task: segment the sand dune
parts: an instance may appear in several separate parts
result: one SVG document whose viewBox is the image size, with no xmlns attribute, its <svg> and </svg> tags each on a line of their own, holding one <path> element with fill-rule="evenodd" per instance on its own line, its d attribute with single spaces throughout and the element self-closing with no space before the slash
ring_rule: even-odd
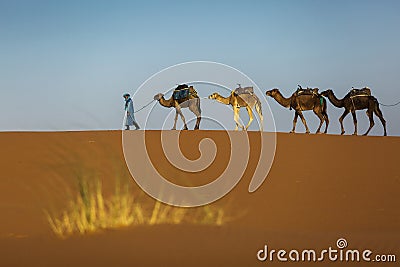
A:
<svg viewBox="0 0 400 267">
<path fill-rule="evenodd" d="M 257 191 L 250 194 L 247 190 L 257 162 L 257 147 L 258 133 L 250 133 L 250 145 L 254 148 L 250 155 L 250 161 L 240 183 L 226 196 L 215 203 L 228 209 L 239 216 L 221 226 L 212 226 L 185 224 L 130 227 L 82 236 L 73 236 L 64 240 L 57 238 L 51 230 L 44 214 L 44 210 L 63 210 L 77 190 L 77 177 L 83 176 L 89 179 L 101 179 L 105 194 L 111 194 L 117 178 L 131 184 L 135 194 L 141 192 L 130 176 L 123 157 L 120 131 L 101 131 L 95 132 L 17 133 L 0 133 L 0 160 L 1 164 L 0 183 L 0 266 L 245 266 L 286 265 L 278 262 L 258 262 L 256 254 L 265 244 L 276 249 L 296 249 L 336 247 L 336 239 L 346 238 L 349 248 L 369 249 L 377 253 L 395 254 L 400 258 L 400 165 L 398 159 L 400 141 L 399 137 L 372 137 L 290 134 L 278 133 L 275 159 L 268 177 Z M 189 158 L 197 158 L 199 151 L 193 144 L 203 137 L 215 139 L 219 149 L 224 150 L 224 133 L 209 131 L 187 131 L 179 141 L 185 148 L 183 152 Z M 219 174 L 228 160 L 229 153 L 218 153 L 216 160 L 217 164 L 201 175 L 194 173 L 195 185 L 210 181 L 211 174 Z M 185 183 L 188 178 L 169 165 L 165 158 L 160 157 L 159 170 L 177 179 L 178 183 Z M 160 131 L 152 131 L 149 136 L 154 139 L 153 145 L 159 142 Z M 159 146 L 150 146 L 150 152 L 157 156 L 161 153 Z M 320 266 L 343 266 L 340 262 L 325 262 Z M 379 266 L 396 266 L 388 262 Z M 144 201 L 153 202 L 150 197 L 144 197 Z"/>
</svg>

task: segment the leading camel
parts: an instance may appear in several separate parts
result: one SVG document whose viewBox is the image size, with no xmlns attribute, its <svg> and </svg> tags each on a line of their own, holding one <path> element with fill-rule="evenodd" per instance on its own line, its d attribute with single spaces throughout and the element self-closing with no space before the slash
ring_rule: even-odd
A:
<svg viewBox="0 0 400 267">
<path fill-rule="evenodd" d="M 351 112 L 353 117 L 354 129 L 353 135 L 357 135 L 357 125 L 356 110 L 362 110 L 367 109 L 367 115 L 369 119 L 370 125 L 367 131 L 364 135 L 367 135 L 375 124 L 374 122 L 373 115 L 374 113 L 380 120 L 383 126 L 384 130 L 384 136 L 388 135 L 387 134 L 386 129 L 386 122 L 380 109 L 379 104 L 376 98 L 370 95 L 369 91 L 364 90 L 362 94 L 354 94 L 354 89 L 347 94 L 343 99 L 339 99 L 336 97 L 331 89 L 321 92 L 321 95 L 327 97 L 334 106 L 340 108 L 344 108 L 345 110 L 339 120 L 341 127 L 341 134 L 343 135 L 345 132 L 344 128 L 343 123 L 344 118 Z M 370 89 L 366 88 L 360 90 L 366 89 Z"/>
<path fill-rule="evenodd" d="M 176 112 L 175 115 L 174 124 L 172 130 L 176 130 L 177 119 L 179 114 L 184 124 L 184 130 L 188 129 L 184 116 L 180 108 L 187 108 L 195 114 L 197 118 L 196 123 L 194 128 L 195 130 L 199 129 L 201 118 L 200 98 L 198 96 L 196 91 L 193 86 L 189 86 L 189 93 L 187 97 L 176 100 L 171 95 L 171 98 L 167 99 L 164 98 L 164 94 L 160 93 L 154 96 L 154 100 L 156 100 L 163 106 L 169 108 L 174 107 Z"/>
<path fill-rule="evenodd" d="M 303 111 L 312 110 L 317 115 L 320 120 L 320 123 L 316 133 L 320 133 L 321 128 L 324 121 L 325 121 L 326 125 L 324 133 L 327 133 L 329 122 L 327 111 L 327 107 L 326 100 L 319 94 L 317 89 L 299 90 L 294 93 L 290 98 L 286 98 L 280 93 L 279 89 L 273 89 L 266 92 L 266 95 L 271 97 L 275 99 L 279 104 L 286 108 L 295 109 L 295 114 L 293 122 L 293 127 L 290 133 L 294 133 L 296 126 L 299 115 L 306 129 L 306 134 L 311 133 L 310 132 L 305 119 L 302 113 Z"/>
<path fill-rule="evenodd" d="M 213 99 L 219 102 L 227 105 L 231 105 L 233 107 L 234 115 L 234 120 L 236 124 L 235 131 L 238 130 L 238 127 L 242 128 L 242 130 L 247 130 L 252 122 L 253 120 L 253 112 L 252 110 L 254 106 L 260 118 L 260 130 L 263 131 L 263 119 L 261 103 L 258 97 L 254 93 L 250 93 L 244 92 L 236 95 L 236 90 L 231 92 L 231 93 L 228 97 L 224 97 L 218 94 L 219 93 L 214 93 L 207 98 Z M 245 126 L 240 124 L 239 119 L 239 112 L 241 107 L 246 107 L 249 117 L 249 123 Z"/>
</svg>

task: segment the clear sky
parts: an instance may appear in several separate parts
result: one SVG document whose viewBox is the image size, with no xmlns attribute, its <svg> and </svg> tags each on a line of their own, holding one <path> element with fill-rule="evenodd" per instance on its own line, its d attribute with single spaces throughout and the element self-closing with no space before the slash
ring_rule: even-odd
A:
<svg viewBox="0 0 400 267">
<path fill-rule="evenodd" d="M 366 0 L 338 1 L 319 0 L 309 1 L 116 1 L 44 1 L 0 0 L 0 130 L 79 130 L 120 129 L 123 115 L 123 100 L 121 96 L 125 91 L 132 93 L 150 76 L 166 67 L 179 63 L 196 60 L 221 62 L 245 72 L 264 91 L 277 87 L 288 97 L 295 89 L 297 84 L 325 89 L 332 88 L 339 97 L 343 97 L 351 87 L 369 86 L 380 102 L 391 104 L 400 100 L 399 82 L 400 66 L 400 1 L 370 1 Z M 278 105 L 269 98 L 278 131 L 290 131 L 293 112 Z M 400 106 L 392 108 L 381 107 L 388 124 L 389 135 L 400 135 Z M 342 112 L 329 104 L 328 112 L 331 122 L 330 133 L 339 133 L 338 118 Z M 365 112 L 358 112 L 360 134 L 367 128 L 367 122 Z M 309 120 L 310 128 L 315 131 L 317 118 L 309 111 L 305 116 Z M 376 125 L 371 134 L 380 135 L 383 129 L 376 118 Z M 347 133 L 353 132 L 352 119 L 349 115 L 346 121 Z M 146 104 L 135 101 L 136 108 Z M 160 108 L 160 114 L 168 113 Z"/>
</svg>

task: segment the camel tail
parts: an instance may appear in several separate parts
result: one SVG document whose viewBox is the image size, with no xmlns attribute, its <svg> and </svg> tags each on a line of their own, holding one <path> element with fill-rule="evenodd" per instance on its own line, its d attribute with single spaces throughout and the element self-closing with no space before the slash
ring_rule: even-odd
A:
<svg viewBox="0 0 400 267">
<path fill-rule="evenodd" d="M 254 94 L 255 100 L 256 98 L 255 108 L 259 116 L 260 120 L 260 131 L 263 131 L 264 126 L 263 125 L 263 119 L 262 108 L 260 99 L 256 96 Z"/>
<path fill-rule="evenodd" d="M 381 112 L 379 105 L 380 105 L 380 104 L 378 100 L 374 97 L 373 96 L 374 103 L 375 101 L 374 112 L 377 117 L 378 115 L 378 117 L 380 120 L 384 129 L 384 136 L 387 136 L 386 121 L 383 116 L 382 110 Z"/>
<path fill-rule="evenodd" d="M 201 106 L 201 102 L 199 98 L 198 99 L 198 105 L 197 103 L 199 113 L 201 114 L 202 113 Z"/>
<path fill-rule="evenodd" d="M 375 105 L 374 110 L 375 114 L 379 115 L 377 114 L 382 114 L 382 112 L 380 108 L 380 104 L 378 100 L 376 100 L 378 99 L 372 96 L 372 98 L 375 103 Z"/>
</svg>

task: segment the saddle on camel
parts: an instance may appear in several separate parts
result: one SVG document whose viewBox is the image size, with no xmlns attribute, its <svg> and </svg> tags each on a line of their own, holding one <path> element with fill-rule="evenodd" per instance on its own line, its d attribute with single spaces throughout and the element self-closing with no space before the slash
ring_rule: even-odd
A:
<svg viewBox="0 0 400 267">
<path fill-rule="evenodd" d="M 173 93 L 173 99 L 175 100 L 179 100 L 187 98 L 191 95 L 197 95 L 197 93 L 191 85 L 190 87 L 186 84 L 182 84 L 177 86 Z"/>
<path fill-rule="evenodd" d="M 253 87 L 246 87 L 242 88 L 240 83 L 239 85 L 238 83 L 238 88 L 236 88 L 233 92 L 233 93 L 235 96 L 243 94 L 248 94 L 252 95 L 254 94 L 254 90 Z"/>
<path fill-rule="evenodd" d="M 296 105 L 296 104 L 300 106 L 298 102 L 299 102 L 299 98 L 297 97 L 300 97 L 304 95 L 306 95 L 318 98 L 320 102 L 320 105 L 323 106 L 323 101 L 324 101 L 322 96 L 319 92 L 319 89 L 317 88 L 311 88 L 307 87 L 306 89 L 302 88 L 299 84 L 297 90 L 293 93 L 292 98 L 292 104 Z"/>
<path fill-rule="evenodd" d="M 304 95 L 302 94 L 309 95 L 314 95 L 319 96 L 319 89 L 317 88 L 310 88 L 308 87 L 305 89 L 302 88 L 301 85 L 298 85 L 298 87 L 295 93 L 294 92 L 295 96 Z"/>
<path fill-rule="evenodd" d="M 363 96 L 371 96 L 371 92 L 370 88 L 366 87 L 359 89 L 352 87 L 352 89 L 349 94 L 350 94 L 350 97 L 354 97 Z"/>
</svg>

